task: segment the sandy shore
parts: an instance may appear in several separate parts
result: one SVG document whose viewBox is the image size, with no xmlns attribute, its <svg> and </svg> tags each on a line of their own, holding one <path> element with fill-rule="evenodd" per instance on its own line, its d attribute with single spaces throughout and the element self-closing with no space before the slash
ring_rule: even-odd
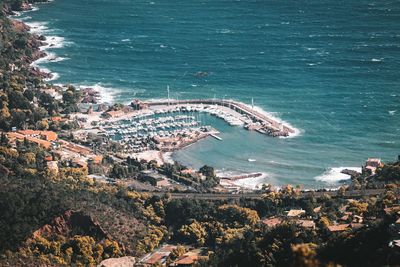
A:
<svg viewBox="0 0 400 267">
<path fill-rule="evenodd" d="M 157 164 L 162 165 L 164 162 L 161 151 L 153 150 L 150 150 L 141 152 L 137 153 L 133 153 L 129 155 L 132 157 L 137 158 L 137 159 L 142 160 L 142 159 L 147 161 L 156 160 L 157 162 Z"/>
</svg>

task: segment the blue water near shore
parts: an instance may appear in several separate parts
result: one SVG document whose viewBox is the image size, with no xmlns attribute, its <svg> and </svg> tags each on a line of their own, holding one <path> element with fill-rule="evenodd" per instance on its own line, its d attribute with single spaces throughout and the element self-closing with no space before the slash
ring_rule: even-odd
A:
<svg viewBox="0 0 400 267">
<path fill-rule="evenodd" d="M 249 103 L 253 96 L 257 106 L 301 130 L 300 136 L 287 139 L 272 138 L 237 127 L 232 127 L 217 118 L 212 124 L 221 132 L 222 141 L 209 138 L 173 154 L 173 158 L 194 167 L 208 164 L 223 172 L 265 172 L 268 182 L 278 185 L 289 183 L 316 187 L 337 186 L 339 167 L 360 167 L 368 157 L 379 157 L 386 161 L 394 161 L 400 151 L 400 2 L 387 0 L 335 1 L 330 0 L 294 1 L 173 0 L 169 1 L 87 0 L 56 0 L 49 3 L 37 5 L 40 9 L 22 14 L 20 18 L 32 26 L 34 32 L 61 37 L 52 39 L 54 45 L 46 50 L 52 55 L 37 65 L 58 74 L 53 82 L 92 86 L 101 91 L 106 102 L 119 101 L 127 103 L 133 99 L 166 98 L 166 84 L 170 85 L 172 98 L 224 98 Z M 195 77 L 198 71 L 211 73 L 205 77 Z M 257 160 L 249 163 L 248 158 Z"/>
</svg>

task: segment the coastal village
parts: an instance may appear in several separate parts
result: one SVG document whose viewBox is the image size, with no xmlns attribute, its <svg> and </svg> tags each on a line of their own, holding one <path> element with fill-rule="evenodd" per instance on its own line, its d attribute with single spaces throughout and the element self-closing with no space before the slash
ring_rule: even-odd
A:
<svg viewBox="0 0 400 267">
<path fill-rule="evenodd" d="M 279 188 L 266 183 L 253 190 L 238 186 L 235 182 L 242 179 L 262 177 L 262 173 L 255 172 L 231 177 L 218 177 L 212 166 L 205 165 L 197 170 L 191 169 L 176 162 L 167 162 L 163 155 L 207 138 L 213 138 L 223 143 L 219 132 L 205 122 L 200 114 L 217 117 L 233 127 L 241 127 L 269 137 L 285 138 L 295 133 L 295 129 L 256 111 L 253 106 L 229 100 L 203 99 L 147 101 L 134 100 L 128 105 L 118 103 L 108 106 L 98 103 L 99 94 L 91 88 L 77 88 L 71 85 L 58 85 L 42 82 L 50 76 L 29 65 L 36 59 L 45 56 L 38 48 L 44 45 L 45 37 L 28 35 L 25 25 L 15 21 L 8 24 L 6 19 L 1 24 L 2 36 L 9 32 L 10 41 L 0 43 L 9 46 L 16 42 L 15 50 L 28 49 L 14 58 L 5 58 L 0 72 L 0 125 L 2 129 L 0 140 L 0 175 L 2 186 L 0 203 L 2 210 L 0 238 L 0 266 L 271 266 L 393 266 L 400 261 L 400 155 L 395 162 L 385 163 L 378 158 L 367 159 L 360 173 L 353 170 L 342 170 L 350 177 L 336 190 L 308 190 L 299 185 L 286 185 Z M 31 8 L 28 0 L 1 6 L 6 14 L 11 14 L 14 6 L 24 9 Z M 28 36 L 26 40 L 13 39 L 14 31 Z"/>
<path fill-rule="evenodd" d="M 199 120 L 199 113 L 206 113 L 225 121 L 233 127 L 242 127 L 275 137 L 284 136 L 293 133 L 292 129 L 261 114 L 243 104 L 231 101 L 205 100 L 132 101 L 130 105 L 115 104 L 111 106 L 107 106 L 97 103 L 99 94 L 90 88 L 73 89 L 74 93 L 80 96 L 77 101 L 84 112 L 77 112 L 66 115 L 49 117 L 44 121 L 46 130 L 17 130 L 9 132 L 6 135 L 10 143 L 29 141 L 50 150 L 50 154 L 46 158 L 47 166 L 56 172 L 60 163 L 69 166 L 86 168 L 90 165 L 105 166 L 106 170 L 102 169 L 101 173 L 91 172 L 90 177 L 106 183 L 116 183 L 115 177 L 110 177 L 110 164 L 104 164 L 104 159 L 109 158 L 123 165 L 128 158 L 134 159 L 140 164 L 154 163 L 157 168 L 145 169 L 136 174 L 119 181 L 126 184 L 139 191 L 197 191 L 193 187 L 172 177 L 168 177 L 158 168 L 165 163 L 163 154 L 177 150 L 206 138 L 213 138 L 222 141 L 217 130 Z M 232 177 L 219 177 L 219 184 L 212 189 L 218 192 L 238 193 L 252 191 L 236 184 L 236 180 L 259 177 L 263 174 L 255 172 Z M 40 91 L 50 96 L 56 101 L 63 101 L 66 92 L 71 92 L 71 85 L 61 86 L 57 85 Z M 182 169 L 179 174 L 201 181 L 207 179 L 201 172 L 190 169 Z M 377 167 L 381 166 L 380 159 L 368 159 L 363 170 L 374 174 Z M 74 125 L 73 129 L 66 131 L 61 131 L 61 137 L 54 131 L 47 130 L 51 125 Z M 353 176 L 357 175 L 355 171 L 344 170 L 343 173 Z M 97 138 L 93 144 L 93 137 Z"/>
<path fill-rule="evenodd" d="M 127 158 L 134 158 L 142 164 L 154 161 L 159 167 L 165 162 L 163 154 L 177 150 L 206 138 L 213 138 L 223 141 L 218 135 L 218 131 L 199 119 L 201 113 L 205 113 L 223 120 L 233 127 L 242 127 L 275 137 L 280 136 L 286 136 L 293 133 L 292 129 L 257 112 L 250 107 L 233 101 L 203 100 L 134 101 L 129 105 L 115 104 L 111 106 L 106 106 L 98 103 L 99 94 L 90 88 L 77 89 L 70 85 L 63 86 L 53 85 L 40 90 L 56 101 L 68 101 L 67 96 L 73 95 L 74 100 L 79 104 L 79 111 L 60 116 L 53 116 L 42 121 L 42 130 L 36 130 L 28 129 L 11 131 L 6 134 L 11 144 L 26 141 L 33 142 L 50 150 L 52 154 L 45 158 L 49 167 L 57 172 L 57 166 L 61 161 L 70 166 L 86 167 L 90 164 L 101 165 L 105 156 L 123 164 Z M 130 183 L 135 189 L 140 190 L 154 186 L 151 190 L 194 190 L 186 185 L 168 178 L 154 170 L 149 174 L 144 170 L 140 175 L 142 181 L 134 181 Z M 261 176 L 258 172 L 234 177 L 221 177 L 221 182 L 216 190 L 226 192 L 241 192 L 250 190 L 234 184 L 236 180 Z M 204 175 L 194 170 L 186 169 L 181 174 L 198 179 L 205 179 Z M 90 174 L 101 181 L 116 181 L 107 176 L 109 172 L 103 171 L 101 175 L 94 173 Z M 68 127 L 67 131 L 60 130 L 61 136 L 54 131 L 50 131 L 48 127 Z M 97 138 L 96 143 L 91 143 L 93 136 Z M 112 146 L 119 149 L 107 149 Z M 148 185 L 143 185 L 143 181 Z"/>
</svg>

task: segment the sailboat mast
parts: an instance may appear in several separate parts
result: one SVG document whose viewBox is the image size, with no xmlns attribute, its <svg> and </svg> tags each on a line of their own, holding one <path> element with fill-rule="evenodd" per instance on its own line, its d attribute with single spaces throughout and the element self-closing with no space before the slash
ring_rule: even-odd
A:
<svg viewBox="0 0 400 267">
<path fill-rule="evenodd" d="M 170 104 L 170 94 L 169 85 L 167 85 L 167 89 L 168 99 L 168 107 Z"/>
</svg>

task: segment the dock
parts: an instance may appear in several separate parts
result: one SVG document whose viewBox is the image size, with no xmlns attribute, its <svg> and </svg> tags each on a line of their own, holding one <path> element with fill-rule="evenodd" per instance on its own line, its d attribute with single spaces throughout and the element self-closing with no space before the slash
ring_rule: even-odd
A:
<svg viewBox="0 0 400 267">
<path fill-rule="evenodd" d="M 185 100 L 151 100 L 141 102 L 151 108 L 155 108 L 158 106 L 170 107 L 177 106 L 193 105 L 212 106 L 216 106 L 225 107 L 241 115 L 247 116 L 253 123 L 257 123 L 259 125 L 255 127 L 246 127 L 250 130 L 254 128 L 259 130 L 258 132 L 267 134 L 274 137 L 287 136 L 291 133 L 296 132 L 292 128 L 277 121 L 265 115 L 258 112 L 252 108 L 242 103 L 230 100 L 204 99 L 189 99 Z"/>
<path fill-rule="evenodd" d="M 209 135 L 220 141 L 224 140 L 220 137 L 214 134 L 211 134 Z"/>
</svg>

